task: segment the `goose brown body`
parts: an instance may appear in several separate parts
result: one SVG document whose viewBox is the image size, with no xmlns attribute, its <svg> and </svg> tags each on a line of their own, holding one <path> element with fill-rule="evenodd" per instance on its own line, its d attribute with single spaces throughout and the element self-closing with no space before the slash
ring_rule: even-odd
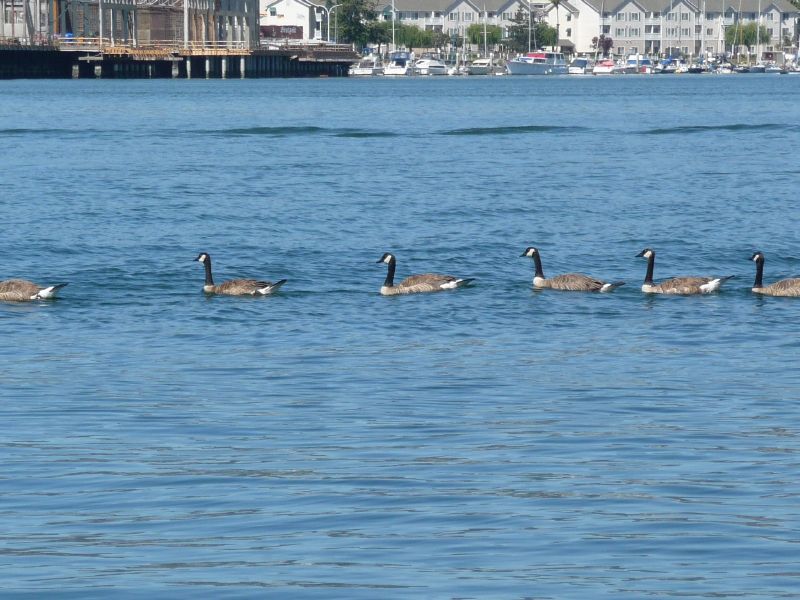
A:
<svg viewBox="0 0 800 600">
<path fill-rule="evenodd" d="M 217 285 L 213 283 L 213 278 L 211 268 L 211 257 L 206 253 L 201 253 L 195 260 L 202 263 L 205 268 L 205 282 L 202 290 L 207 294 L 211 294 L 241 296 L 245 295 L 256 296 L 270 295 L 279 289 L 287 280 L 283 279 L 273 283 L 265 280 L 245 279 L 239 279 L 229 280 Z"/>
<path fill-rule="evenodd" d="M 780 280 L 766 286 L 763 285 L 763 269 L 765 260 L 763 252 L 756 252 L 751 258 L 756 264 L 756 276 L 751 292 L 763 295 L 787 297 L 800 297 L 800 278 L 791 278 Z"/>
<path fill-rule="evenodd" d="M 648 258 L 648 268 L 641 290 L 646 293 L 670 294 L 675 295 L 693 295 L 706 294 L 718 291 L 723 283 L 735 276 L 713 277 L 706 277 L 692 276 L 671 278 L 658 283 L 653 282 L 653 276 L 655 256 L 655 251 L 648 247 L 636 256 Z"/>
<path fill-rule="evenodd" d="M 26 302 L 35 300 L 53 298 L 60 289 L 67 285 L 67 283 L 63 283 L 50 286 L 41 286 L 30 281 L 21 279 L 12 279 L 0 282 L 0 301 Z"/>
<path fill-rule="evenodd" d="M 534 247 L 528 247 L 520 256 L 532 258 L 535 265 L 535 274 L 533 280 L 533 286 L 537 288 L 550 289 L 565 291 L 608 292 L 625 284 L 623 281 L 607 282 L 579 273 L 570 273 L 559 275 L 549 278 L 545 278 L 539 251 Z"/>
<path fill-rule="evenodd" d="M 387 276 L 380 290 L 381 295 L 390 296 L 445 291 L 462 287 L 474 279 L 460 278 L 449 275 L 429 273 L 410 276 L 395 285 L 394 280 L 396 265 L 396 258 L 391 253 L 386 253 L 376 262 L 388 264 Z"/>
</svg>

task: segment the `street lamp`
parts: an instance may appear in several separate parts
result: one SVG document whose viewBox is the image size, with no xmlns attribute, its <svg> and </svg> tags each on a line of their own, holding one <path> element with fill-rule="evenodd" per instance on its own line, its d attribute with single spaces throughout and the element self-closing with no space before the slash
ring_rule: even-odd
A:
<svg viewBox="0 0 800 600">
<path fill-rule="evenodd" d="M 322 10 L 324 10 L 326 14 L 327 24 L 327 41 L 330 42 L 330 17 L 331 13 L 338 7 L 342 6 L 341 2 L 340 4 L 336 4 L 328 8 L 320 5 L 316 7 Z M 336 27 L 335 30 L 336 32 Z"/>
</svg>

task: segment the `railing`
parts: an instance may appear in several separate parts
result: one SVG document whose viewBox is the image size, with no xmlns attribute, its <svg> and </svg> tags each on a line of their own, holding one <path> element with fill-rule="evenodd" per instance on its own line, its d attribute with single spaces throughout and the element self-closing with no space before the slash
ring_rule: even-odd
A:
<svg viewBox="0 0 800 600">
<path fill-rule="evenodd" d="M 306 43 L 295 41 L 290 42 L 286 40 L 261 40 L 261 47 L 265 48 L 296 51 L 313 51 L 316 53 L 352 53 L 353 51 L 351 44 L 318 43 L 314 42 Z"/>
<path fill-rule="evenodd" d="M 248 42 L 219 40 L 215 41 L 190 41 L 186 46 L 182 40 L 152 40 L 141 42 L 113 40 L 108 37 L 82 37 L 62 36 L 54 39 L 54 43 L 62 50 L 91 51 L 100 51 L 110 54 L 122 54 L 183 53 L 197 54 L 206 53 L 217 54 L 234 53 L 241 54 L 249 52 L 250 48 Z"/>
</svg>

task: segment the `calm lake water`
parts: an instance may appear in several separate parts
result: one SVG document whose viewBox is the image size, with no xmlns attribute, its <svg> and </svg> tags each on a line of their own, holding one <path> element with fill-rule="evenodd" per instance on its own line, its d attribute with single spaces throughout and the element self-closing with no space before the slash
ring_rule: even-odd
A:
<svg viewBox="0 0 800 600">
<path fill-rule="evenodd" d="M 193 81 L 6 81 L 0 88 L 3 229 L 0 279 L 22 276 L 43 283 L 70 282 L 57 302 L 0 305 L 0 449 L 0 594 L 79 598 L 487 598 L 800 597 L 800 336 L 800 300 L 752 296 L 753 250 L 766 253 L 765 281 L 799 275 L 800 76 L 524 78 Z M 646 297 L 639 290 L 647 264 L 634 256 L 646 246 L 657 249 L 656 276 L 736 274 L 720 294 L 704 297 Z M 387 268 L 375 262 L 387 250 L 398 255 L 398 277 L 431 271 L 477 278 L 474 287 L 450 293 L 392 298 L 377 295 Z M 611 295 L 532 292 L 533 263 L 519 256 L 528 244 L 540 247 L 546 275 L 577 271 L 629 283 Z M 262 299 L 203 297 L 199 251 L 211 253 L 217 281 L 239 276 L 289 280 L 278 296 Z"/>
</svg>

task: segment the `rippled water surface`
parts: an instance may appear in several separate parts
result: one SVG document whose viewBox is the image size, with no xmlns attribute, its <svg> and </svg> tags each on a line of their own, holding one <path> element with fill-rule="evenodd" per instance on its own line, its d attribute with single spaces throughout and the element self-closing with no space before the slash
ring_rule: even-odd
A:
<svg viewBox="0 0 800 600">
<path fill-rule="evenodd" d="M 23 276 L 42 283 L 69 282 L 58 301 L 0 305 L 0 449 L 0 593 L 47 597 L 485 598 L 800 597 L 800 424 L 798 368 L 800 300 L 752 296 L 753 250 L 766 252 L 766 281 L 799 274 L 800 76 L 657 76 L 620 78 L 477 78 L 429 80 L 13 81 L 0 86 L 2 248 L 0 279 Z M 737 275 L 720 294 L 703 297 L 647 297 L 639 291 L 646 264 L 634 256 L 646 246 L 657 249 L 656 278 L 674 275 Z M 377 295 L 387 268 L 375 262 L 387 250 L 398 256 L 398 276 L 431 271 L 476 278 L 475 286 L 452 293 L 390 298 Z M 540 247 L 547 276 L 575 270 L 629 283 L 612 294 L 594 295 L 531 291 L 532 262 L 519 256 L 528 244 Z M 217 281 L 240 276 L 290 280 L 276 297 L 261 299 L 203 297 L 199 251 L 211 253 Z"/>
</svg>

